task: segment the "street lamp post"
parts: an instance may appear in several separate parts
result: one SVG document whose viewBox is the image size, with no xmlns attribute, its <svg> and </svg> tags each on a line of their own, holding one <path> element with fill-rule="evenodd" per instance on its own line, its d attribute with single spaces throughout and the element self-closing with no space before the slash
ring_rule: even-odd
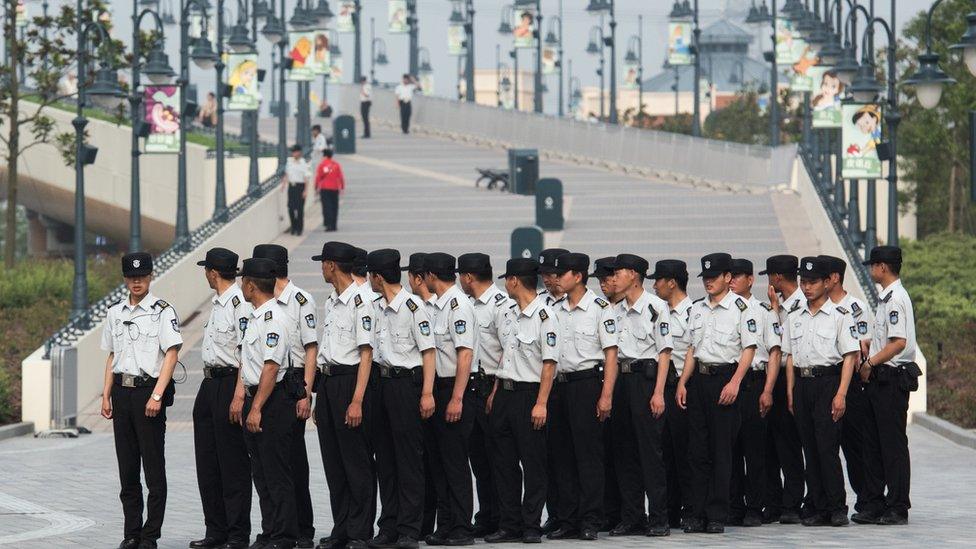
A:
<svg viewBox="0 0 976 549">
<path fill-rule="evenodd" d="M 286 29 L 284 25 L 284 19 L 285 11 L 284 0 L 280 0 L 280 15 L 276 15 L 276 7 L 275 0 L 271 0 L 264 24 L 261 30 L 262 35 L 273 47 L 278 45 L 278 62 L 274 63 L 275 56 L 272 54 L 273 70 L 277 70 L 278 97 L 275 103 L 278 125 L 277 170 L 283 170 L 286 160 L 286 121 L 287 111 L 285 107 L 286 101 L 284 63 L 285 57 L 284 53 L 286 41 Z M 271 80 L 275 83 L 275 74 Z"/>
<path fill-rule="evenodd" d="M 227 41 L 228 46 L 234 53 L 251 53 L 255 51 L 255 44 L 248 30 L 247 21 L 252 19 L 252 27 L 256 25 L 256 21 L 249 15 L 247 4 L 242 0 L 237 0 L 238 7 L 236 23 L 231 27 L 230 36 Z M 241 117 L 243 134 L 248 142 L 249 148 L 249 165 L 248 194 L 255 194 L 259 186 L 257 164 L 257 111 L 244 111 Z M 229 96 L 229 86 L 225 86 L 222 81 L 218 81 L 218 89 L 222 91 L 223 96 Z M 215 211 L 215 219 L 222 221 L 226 218 L 226 206 L 223 210 Z M 219 112 L 223 105 L 223 97 L 218 102 L 218 123 L 220 123 Z M 219 185 L 218 192 L 225 191 Z"/>
<path fill-rule="evenodd" d="M 760 29 L 765 23 L 770 23 L 771 37 L 771 52 L 763 52 L 764 57 L 770 64 L 770 96 L 769 100 L 770 118 L 770 145 L 774 147 L 778 146 L 780 141 L 779 123 L 778 80 L 779 74 L 776 59 L 776 29 L 778 16 L 777 9 L 777 0 L 771 0 L 768 8 L 765 1 L 758 7 L 753 3 L 746 19 L 747 24 L 755 25 Z"/>
<path fill-rule="evenodd" d="M 562 0 L 559 1 L 559 15 L 550 18 L 545 40 L 547 46 L 557 48 L 555 65 L 558 71 L 559 82 L 558 89 L 558 104 L 557 111 L 560 118 L 564 116 L 564 91 L 563 84 L 564 80 L 563 69 L 563 41 L 562 30 L 563 26 L 562 21 Z"/>
<path fill-rule="evenodd" d="M 354 27 L 354 72 L 353 76 L 354 82 L 359 83 L 362 77 L 361 43 L 362 39 L 361 26 L 361 0 L 354 0 L 354 10 L 352 15 L 352 19 Z"/>
<path fill-rule="evenodd" d="M 595 26 L 591 28 L 586 52 L 590 54 L 600 54 L 598 73 L 600 85 L 599 94 L 600 118 L 601 122 L 606 116 L 605 107 L 605 38 L 603 30 L 603 16 L 601 15 L 599 26 Z"/>
<path fill-rule="evenodd" d="M 473 0 L 467 0 L 466 5 L 466 19 L 464 24 L 464 28 L 466 36 L 466 48 L 465 73 L 466 81 L 465 100 L 472 103 L 476 101 L 475 78 L 475 59 L 474 40 L 475 36 L 474 27 L 474 20 L 475 12 Z"/>
<path fill-rule="evenodd" d="M 409 29 L 409 50 L 408 54 L 409 60 L 409 68 L 408 72 L 413 76 L 417 76 L 419 72 L 419 23 L 417 15 L 417 0 L 407 0 L 407 22 Z"/>
<path fill-rule="evenodd" d="M 591 0 L 586 10 L 591 13 L 601 15 L 601 38 L 603 42 L 602 46 L 608 46 L 610 50 L 610 59 L 609 122 L 612 124 L 618 124 L 617 93 L 616 43 L 616 29 L 617 23 L 615 17 L 615 0 Z M 602 20 L 604 14 L 609 15 L 609 22 L 610 32 L 609 36 L 603 36 L 602 27 L 603 27 Z M 602 84 L 601 86 L 601 98 L 602 96 Z"/>
<path fill-rule="evenodd" d="M 376 65 L 384 66 L 388 64 L 385 41 L 381 38 L 375 37 L 375 18 L 371 18 L 370 23 L 370 58 L 371 62 L 370 71 L 370 82 L 375 86 L 378 82 L 375 76 L 375 69 Z"/>
<path fill-rule="evenodd" d="M 638 102 L 637 115 L 639 117 L 643 111 L 643 29 L 642 16 L 638 14 L 638 34 L 631 36 L 628 42 L 627 52 L 625 56 L 625 61 L 630 64 L 637 63 Z"/>
</svg>

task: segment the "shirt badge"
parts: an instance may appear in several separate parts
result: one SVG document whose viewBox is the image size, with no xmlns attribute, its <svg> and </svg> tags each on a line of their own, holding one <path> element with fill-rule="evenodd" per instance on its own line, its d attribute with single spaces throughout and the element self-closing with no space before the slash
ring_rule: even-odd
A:
<svg viewBox="0 0 976 549">
<path fill-rule="evenodd" d="M 605 330 L 608 334 L 612 334 L 616 332 L 616 324 L 613 319 L 609 319 L 604 321 Z"/>
<path fill-rule="evenodd" d="M 171 324 L 174 331 L 178 333 L 180 332 L 178 321 L 174 318 L 175 319 L 171 319 Z"/>
<path fill-rule="evenodd" d="M 361 320 L 363 329 L 366 331 L 371 331 L 371 317 L 367 316 L 363 316 Z"/>
<path fill-rule="evenodd" d="M 234 296 L 232 299 L 232 306 L 235 308 L 239 306 L 241 302 L 238 296 Z"/>
<path fill-rule="evenodd" d="M 857 337 L 857 328 L 854 326 L 850 326 L 850 329 L 851 337 L 856 339 Z"/>
<path fill-rule="evenodd" d="M 457 309 L 459 305 L 458 302 L 457 298 L 452 298 L 451 302 L 450 303 L 450 307 L 452 310 Z"/>
<path fill-rule="evenodd" d="M 455 332 L 460 335 L 466 333 L 466 321 L 462 320 L 459 320 L 454 323 Z"/>
<path fill-rule="evenodd" d="M 132 267 L 135 268 L 139 268 L 141 264 L 141 261 L 138 259 L 134 259 L 132 262 Z"/>
<path fill-rule="evenodd" d="M 429 336 L 431 332 L 430 330 L 430 326 L 428 321 L 423 321 L 418 324 L 421 334 L 425 336 Z"/>
<path fill-rule="evenodd" d="M 264 316 L 264 321 L 269 321 L 273 319 L 272 311 L 267 311 Z"/>
<path fill-rule="evenodd" d="M 546 334 L 546 338 L 547 344 L 551 347 L 555 347 L 556 343 L 556 336 L 555 332 L 549 332 Z"/>
<path fill-rule="evenodd" d="M 267 334 L 266 343 L 268 347 L 273 348 L 277 346 L 279 339 L 279 334 L 271 332 Z"/>
<path fill-rule="evenodd" d="M 781 336 L 782 334 L 782 328 L 779 323 L 778 323 L 773 322 L 773 331 L 775 335 Z"/>
<path fill-rule="evenodd" d="M 354 304 L 357 308 L 358 307 L 362 305 L 363 301 L 361 296 L 357 294 L 354 298 Z"/>
<path fill-rule="evenodd" d="M 305 316 L 305 320 L 306 324 L 309 328 L 313 329 L 316 327 L 316 323 L 314 314 L 309 314 Z"/>
<path fill-rule="evenodd" d="M 408 298 L 406 301 L 406 304 L 408 308 L 411 312 L 416 312 L 416 311 L 418 307 L 412 300 Z"/>
<path fill-rule="evenodd" d="M 242 333 L 246 331 L 248 320 L 246 317 L 241 317 L 239 320 L 239 326 L 240 330 Z"/>
<path fill-rule="evenodd" d="M 711 262 L 710 260 L 706 260 L 704 263 L 705 270 L 706 269 L 710 269 L 711 267 Z"/>
<path fill-rule="evenodd" d="M 899 318 L 898 312 L 896 311 L 891 311 L 889 314 L 889 320 L 892 325 L 894 325 L 898 324 Z"/>
<path fill-rule="evenodd" d="M 662 336 L 665 336 L 669 334 L 669 324 L 667 323 L 661 323 L 660 326 L 660 332 Z"/>
<path fill-rule="evenodd" d="M 548 315 L 545 310 L 540 309 L 539 314 L 540 319 L 544 321 L 548 319 Z"/>
<path fill-rule="evenodd" d="M 740 298 L 737 298 L 735 302 L 740 311 L 745 311 L 748 307 L 744 300 Z"/>
<path fill-rule="evenodd" d="M 300 292 L 296 292 L 296 299 L 300 305 L 305 305 L 307 302 L 307 298 Z"/>
<path fill-rule="evenodd" d="M 757 331 L 757 324 L 755 320 L 750 318 L 747 322 L 747 327 L 748 331 L 752 333 L 756 333 Z"/>
<path fill-rule="evenodd" d="M 866 335 L 868 332 L 868 326 L 866 321 L 859 321 L 857 324 L 857 332 L 862 335 Z"/>
</svg>

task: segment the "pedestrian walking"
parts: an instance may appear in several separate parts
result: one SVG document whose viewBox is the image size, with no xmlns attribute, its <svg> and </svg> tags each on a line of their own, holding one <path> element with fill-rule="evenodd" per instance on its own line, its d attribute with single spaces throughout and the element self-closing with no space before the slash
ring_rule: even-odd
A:
<svg viewBox="0 0 976 549">
<path fill-rule="evenodd" d="M 415 78 L 409 74 L 404 74 L 401 83 L 396 86 L 394 90 L 398 105 L 400 117 L 402 133 L 409 134 L 410 122 L 412 111 L 412 100 L 415 92 L 420 88 Z"/>
<path fill-rule="evenodd" d="M 305 203 L 311 181 L 312 173 L 311 165 L 302 155 L 301 146 L 296 144 L 291 147 L 291 155 L 287 158 L 284 173 L 282 177 L 282 187 L 287 193 L 287 206 L 290 224 L 289 235 L 301 235 L 304 229 L 304 217 Z"/>
<path fill-rule="evenodd" d="M 323 227 L 326 232 L 332 232 L 337 230 L 337 224 L 339 204 L 339 198 L 345 187 L 345 181 L 341 165 L 333 159 L 333 149 L 324 149 L 322 160 L 316 168 L 315 177 L 315 185 L 320 197 L 323 215 Z"/>
<path fill-rule="evenodd" d="M 320 163 L 324 156 L 324 151 L 329 148 L 329 140 L 322 132 L 321 125 L 316 124 L 311 127 L 311 159 L 314 164 Z"/>
<path fill-rule="evenodd" d="M 360 89 L 359 93 L 360 105 L 360 112 L 363 124 L 363 133 L 362 138 L 366 139 L 371 138 L 370 113 L 372 102 L 372 86 L 365 76 L 360 78 Z"/>
</svg>

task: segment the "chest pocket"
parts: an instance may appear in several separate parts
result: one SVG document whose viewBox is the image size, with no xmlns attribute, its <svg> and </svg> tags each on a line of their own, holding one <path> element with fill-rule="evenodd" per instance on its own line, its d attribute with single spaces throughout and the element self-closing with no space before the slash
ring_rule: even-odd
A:
<svg viewBox="0 0 976 549">
<path fill-rule="evenodd" d="M 739 335 L 735 326 L 727 322 L 720 322 L 720 319 L 715 319 L 715 324 L 712 333 L 714 344 L 724 346 L 732 345 L 738 342 Z"/>
<path fill-rule="evenodd" d="M 829 326 L 821 326 L 815 331 L 816 349 L 819 353 L 826 355 L 832 354 L 832 351 L 836 346 L 837 333 Z"/>
<path fill-rule="evenodd" d="M 534 357 L 536 353 L 537 341 L 537 336 L 520 332 L 518 332 L 515 337 L 515 344 L 517 349 L 525 357 L 530 358 Z"/>
<path fill-rule="evenodd" d="M 408 328 L 402 328 L 400 329 L 395 329 L 388 332 L 390 334 L 392 342 L 397 351 L 404 352 L 408 351 L 412 346 L 411 334 Z"/>
<path fill-rule="evenodd" d="M 158 315 L 151 317 L 146 317 L 136 320 L 139 331 L 137 345 L 140 351 L 156 353 L 159 349 L 159 332 L 160 328 Z"/>
<path fill-rule="evenodd" d="M 224 346 L 234 343 L 235 334 L 234 333 L 236 327 L 232 324 L 223 319 L 214 319 L 213 324 L 213 332 L 214 342 L 219 345 Z"/>
<path fill-rule="evenodd" d="M 570 335 L 574 338 L 574 343 L 579 353 L 585 356 L 597 354 L 601 352 L 599 337 L 596 327 L 592 325 L 577 327 L 575 331 Z M 645 332 L 645 338 L 648 336 Z"/>
<path fill-rule="evenodd" d="M 115 350 L 115 354 L 118 355 L 124 349 L 126 341 L 126 334 L 125 327 L 121 321 L 116 321 L 115 325 L 114 325 L 112 334 L 113 340 L 113 346 Z"/>
<path fill-rule="evenodd" d="M 436 347 L 447 349 L 451 347 L 452 345 L 448 324 L 449 318 L 445 321 L 438 320 L 433 323 L 433 333 Z"/>
</svg>

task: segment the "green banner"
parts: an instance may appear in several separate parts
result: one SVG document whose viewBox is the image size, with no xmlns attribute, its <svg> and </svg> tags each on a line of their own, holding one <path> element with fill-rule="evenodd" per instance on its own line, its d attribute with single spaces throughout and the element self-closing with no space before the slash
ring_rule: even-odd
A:
<svg viewBox="0 0 976 549">
<path fill-rule="evenodd" d="M 842 149 L 843 153 L 842 168 L 842 178 L 847 179 L 880 179 L 882 175 L 881 163 L 877 153 L 877 146 L 881 141 L 881 130 L 882 110 L 879 104 L 843 104 L 842 109 Z"/>
<path fill-rule="evenodd" d="M 844 91 L 844 85 L 831 67 L 818 67 L 810 68 L 810 75 L 815 84 L 810 106 L 812 115 L 812 128 L 842 128 L 842 111 L 841 97 Z"/>
</svg>

